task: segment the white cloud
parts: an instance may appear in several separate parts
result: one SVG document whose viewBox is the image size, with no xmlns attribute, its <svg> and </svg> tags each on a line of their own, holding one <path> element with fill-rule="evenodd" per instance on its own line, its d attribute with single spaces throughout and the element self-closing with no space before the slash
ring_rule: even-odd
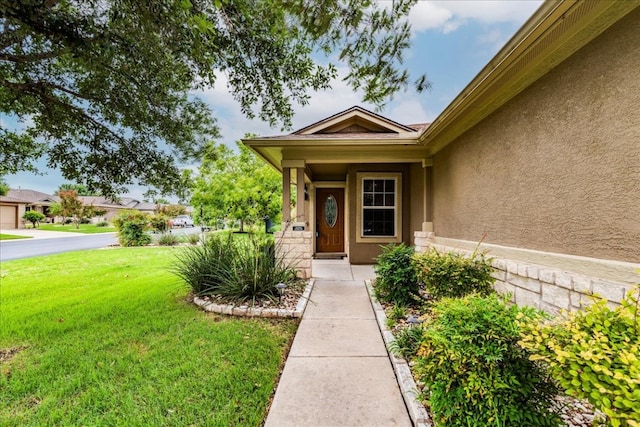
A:
<svg viewBox="0 0 640 427">
<path fill-rule="evenodd" d="M 415 32 L 419 32 L 433 29 L 448 33 L 454 31 L 469 21 L 475 21 L 486 24 L 513 22 L 519 23 L 525 21 L 541 4 L 542 0 L 521 0 L 517 1 L 509 0 L 457 0 L 455 1 L 419 1 L 414 7 L 409 15 L 409 19 Z"/>
</svg>

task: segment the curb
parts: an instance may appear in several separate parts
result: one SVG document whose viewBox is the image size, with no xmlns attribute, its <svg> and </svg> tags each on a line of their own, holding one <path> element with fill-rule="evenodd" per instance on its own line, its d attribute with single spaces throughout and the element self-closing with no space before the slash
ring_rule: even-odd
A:
<svg viewBox="0 0 640 427">
<path fill-rule="evenodd" d="M 389 358 L 393 367 L 400 390 L 411 419 L 415 427 L 432 427 L 433 425 L 426 409 L 417 399 L 418 392 L 417 387 L 406 360 L 398 357 L 392 354 L 387 350 Z M 375 316 L 385 344 L 385 348 L 388 349 L 389 344 L 395 339 L 391 331 L 387 328 L 386 323 L 387 318 L 384 310 L 380 304 L 375 298 L 371 280 L 364 280 L 366 285 L 370 301 L 374 310 Z"/>
<path fill-rule="evenodd" d="M 205 311 L 220 314 L 245 317 L 280 318 L 301 318 L 306 308 L 307 303 L 316 279 L 310 279 L 305 288 L 294 310 L 283 309 L 279 308 L 254 308 L 247 305 L 241 305 L 237 306 L 232 304 L 216 304 L 199 297 L 194 297 L 194 303 Z"/>
</svg>

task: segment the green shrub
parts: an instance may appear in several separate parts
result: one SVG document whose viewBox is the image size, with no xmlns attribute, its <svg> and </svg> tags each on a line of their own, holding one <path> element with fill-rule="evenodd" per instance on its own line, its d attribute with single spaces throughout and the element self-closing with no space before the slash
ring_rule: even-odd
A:
<svg viewBox="0 0 640 427">
<path fill-rule="evenodd" d="M 173 271 L 188 284 L 196 295 L 218 295 L 231 302 L 251 302 L 255 304 L 256 300 L 265 298 L 276 300 L 278 295 L 275 285 L 279 283 L 290 283 L 296 280 L 296 270 L 285 263 L 281 257 L 276 257 L 274 243 L 268 237 L 251 235 L 234 240 L 233 234 L 209 236 L 201 246 L 191 246 L 180 252 Z"/>
<path fill-rule="evenodd" d="M 517 316 L 533 318 L 533 309 L 510 306 L 496 295 L 485 297 L 472 295 L 462 298 L 444 298 L 432 307 L 432 317 L 423 324 L 424 331 L 421 345 L 416 358 L 415 372 L 419 380 L 425 384 L 424 396 L 428 402 L 435 423 L 439 426 L 560 426 L 560 418 L 552 408 L 557 389 L 554 383 L 541 366 L 530 360 L 528 352 L 518 346 L 519 328 L 516 322 Z"/>
<path fill-rule="evenodd" d="M 34 229 L 35 228 L 36 228 L 38 223 L 43 222 L 46 218 L 46 216 L 40 212 L 31 210 L 32 211 L 27 211 L 23 214 L 22 218 L 26 221 L 32 223 Z"/>
<path fill-rule="evenodd" d="M 422 325 L 417 325 L 411 326 L 402 329 L 396 333 L 393 341 L 388 346 L 388 350 L 395 355 L 407 359 L 411 359 L 415 357 L 422 342 L 424 330 Z"/>
<path fill-rule="evenodd" d="M 169 230 L 169 223 L 170 217 L 161 213 L 157 213 L 148 217 L 149 223 L 150 228 L 155 231 L 162 233 L 164 233 Z"/>
<path fill-rule="evenodd" d="M 158 239 L 158 244 L 162 246 L 173 246 L 179 244 L 181 241 L 179 237 L 171 233 L 162 233 Z"/>
<path fill-rule="evenodd" d="M 542 323 L 520 322 L 524 332 L 520 345 L 532 352 L 532 360 L 541 360 L 548 364 L 552 373 L 562 387 L 566 389 L 567 394 L 586 399 L 607 416 L 607 426 L 640 426 L 640 334 L 638 321 L 640 285 L 629 292 L 620 306 L 614 309 L 609 308 L 605 300 L 599 300 L 581 311 L 567 312 L 550 322 Z"/>
<path fill-rule="evenodd" d="M 196 233 L 194 233 L 186 235 L 186 240 L 188 244 L 194 245 L 198 244 L 200 241 L 200 235 Z"/>
<path fill-rule="evenodd" d="M 143 246 L 151 243 L 151 238 L 147 232 L 148 228 L 148 215 L 142 212 L 134 210 L 128 210 L 120 213 L 113 221 L 114 225 L 118 231 L 118 237 L 120 245 L 125 247 L 134 246 Z"/>
<path fill-rule="evenodd" d="M 102 228 L 103 227 L 108 227 L 109 225 L 110 224 L 106 221 L 101 221 L 97 223 L 96 222 L 96 227 Z"/>
<path fill-rule="evenodd" d="M 415 270 L 412 264 L 412 256 L 414 253 L 414 248 L 402 244 L 398 245 L 390 244 L 382 247 L 382 252 L 376 259 L 376 263 L 375 269 L 377 277 L 374 286 L 376 298 L 381 301 L 406 306 L 414 306 L 421 301 L 419 294 L 419 285 Z"/>
<path fill-rule="evenodd" d="M 413 264 L 419 281 L 423 282 L 430 297 L 437 299 L 448 297 L 462 297 L 473 293 L 483 295 L 487 295 L 493 292 L 493 284 L 495 280 L 491 274 L 493 270 L 489 259 L 484 258 L 484 254 L 478 255 L 474 252 L 470 258 L 455 252 L 441 253 L 433 248 L 426 252 L 414 255 Z"/>
</svg>

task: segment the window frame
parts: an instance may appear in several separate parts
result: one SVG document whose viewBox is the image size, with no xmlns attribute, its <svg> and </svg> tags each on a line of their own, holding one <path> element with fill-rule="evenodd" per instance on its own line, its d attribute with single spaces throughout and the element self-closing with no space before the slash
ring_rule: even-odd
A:
<svg viewBox="0 0 640 427">
<path fill-rule="evenodd" d="M 402 242 L 402 172 L 357 172 L 357 192 L 356 239 L 356 243 L 398 243 Z M 374 236 L 364 235 L 364 211 L 368 208 L 379 208 L 381 207 L 364 207 L 364 180 L 395 180 L 394 204 L 393 208 L 387 208 L 394 211 L 394 236 Z"/>
</svg>

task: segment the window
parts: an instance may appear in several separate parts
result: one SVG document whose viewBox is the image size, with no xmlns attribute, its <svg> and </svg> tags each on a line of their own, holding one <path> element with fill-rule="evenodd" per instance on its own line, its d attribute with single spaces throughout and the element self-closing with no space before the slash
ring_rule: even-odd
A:
<svg viewBox="0 0 640 427">
<path fill-rule="evenodd" d="M 363 190 L 362 213 L 362 236 L 380 236 L 391 237 L 395 236 L 396 180 L 394 179 L 368 179 L 364 178 L 362 185 Z"/>
<path fill-rule="evenodd" d="M 357 206 L 356 225 L 356 243 L 374 243 L 378 244 L 397 243 L 401 242 L 403 233 L 402 220 L 402 172 L 357 172 L 356 177 Z"/>
</svg>

